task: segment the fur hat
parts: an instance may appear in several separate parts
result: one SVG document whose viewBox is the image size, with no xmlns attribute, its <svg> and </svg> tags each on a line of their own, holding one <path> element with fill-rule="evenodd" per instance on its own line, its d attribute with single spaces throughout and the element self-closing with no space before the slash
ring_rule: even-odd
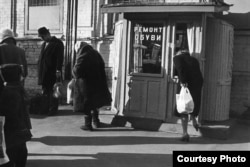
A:
<svg viewBox="0 0 250 167">
<path fill-rule="evenodd" d="M 5 28 L 7 29 L 2 29 L 0 33 L 0 43 L 1 43 L 6 39 L 10 38 L 14 39 L 14 34 L 12 30 L 10 29 L 9 29 Z"/>
</svg>

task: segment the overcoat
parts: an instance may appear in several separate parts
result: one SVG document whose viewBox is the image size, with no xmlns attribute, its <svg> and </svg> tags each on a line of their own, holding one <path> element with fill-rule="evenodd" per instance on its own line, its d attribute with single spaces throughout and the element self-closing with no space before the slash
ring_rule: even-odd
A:
<svg viewBox="0 0 250 167">
<path fill-rule="evenodd" d="M 16 42 L 15 39 L 10 38 L 12 39 L 7 39 L 0 43 L 0 65 L 7 64 L 18 64 L 23 66 L 23 76 L 26 77 L 28 73 L 27 67 L 27 63 L 25 55 L 25 51 L 22 49 L 16 46 Z M 3 82 L 1 78 L 0 79 L 0 92 L 3 87 Z"/>
<path fill-rule="evenodd" d="M 194 117 L 198 116 L 200 108 L 201 100 L 202 87 L 203 83 L 203 77 L 200 68 L 198 60 L 195 58 L 190 56 L 189 53 L 184 52 L 179 55 L 174 57 L 173 62 L 174 60 L 174 66 L 179 79 L 179 83 L 186 83 L 189 90 L 193 99 L 194 103 L 194 110 L 192 114 L 190 115 L 196 116 Z M 175 112 L 176 116 L 180 116 L 177 112 L 176 110 Z M 179 87 L 178 93 L 180 90 L 180 85 Z"/>
<path fill-rule="evenodd" d="M 64 47 L 63 42 L 55 37 L 52 37 L 49 43 L 46 46 L 46 42 L 43 43 L 41 49 L 41 51 L 38 62 L 38 85 L 41 85 L 52 88 L 54 84 L 56 81 L 56 70 L 61 71 L 62 69 L 63 60 L 64 56 Z"/>
<path fill-rule="evenodd" d="M 26 98 L 25 91 L 21 83 L 17 84 L 15 83 L 14 85 L 10 84 L 7 84 L 3 89 L 2 93 L 0 97 L 0 114 L 1 116 L 5 116 L 5 123 L 4 128 L 6 147 L 10 148 L 17 145 L 22 144 L 30 140 L 32 136 L 30 129 L 32 128 L 31 125 L 29 114 L 27 108 L 27 103 Z"/>
<path fill-rule="evenodd" d="M 100 54 L 89 45 L 87 44 L 82 45 L 80 49 L 78 50 L 77 55 L 76 62 L 72 71 L 75 79 L 74 98 L 73 102 L 74 104 L 74 111 L 81 112 L 89 115 L 90 110 L 101 107 L 106 105 L 110 105 L 111 101 L 111 95 L 108 88 L 105 70 L 105 64 Z"/>
</svg>

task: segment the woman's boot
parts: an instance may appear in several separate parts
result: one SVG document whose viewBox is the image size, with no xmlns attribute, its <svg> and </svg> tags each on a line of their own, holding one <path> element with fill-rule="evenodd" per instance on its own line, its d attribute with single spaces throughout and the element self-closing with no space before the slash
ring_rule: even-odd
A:
<svg viewBox="0 0 250 167">
<path fill-rule="evenodd" d="M 94 109 L 92 112 L 92 114 L 93 124 L 94 128 L 99 128 L 100 126 L 99 114 L 99 110 L 98 109 Z"/>
<path fill-rule="evenodd" d="M 83 126 L 79 127 L 83 130 L 93 131 L 91 130 L 93 130 L 92 123 L 92 116 L 90 115 L 85 115 L 84 117 L 85 121 Z"/>
</svg>

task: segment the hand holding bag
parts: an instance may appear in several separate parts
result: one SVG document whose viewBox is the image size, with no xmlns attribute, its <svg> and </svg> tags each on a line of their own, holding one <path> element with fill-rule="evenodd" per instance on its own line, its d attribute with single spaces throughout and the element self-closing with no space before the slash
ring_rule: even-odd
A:
<svg viewBox="0 0 250 167">
<path fill-rule="evenodd" d="M 61 98 L 63 93 L 62 94 L 63 85 L 61 77 L 58 77 L 57 80 L 58 81 L 54 84 L 53 89 L 53 97 L 56 98 Z"/>
<path fill-rule="evenodd" d="M 176 99 L 177 109 L 178 113 L 183 114 L 189 114 L 193 112 L 194 107 L 194 103 L 192 97 L 188 88 L 182 86 L 181 89 L 180 94 L 178 94 L 176 95 Z"/>
</svg>

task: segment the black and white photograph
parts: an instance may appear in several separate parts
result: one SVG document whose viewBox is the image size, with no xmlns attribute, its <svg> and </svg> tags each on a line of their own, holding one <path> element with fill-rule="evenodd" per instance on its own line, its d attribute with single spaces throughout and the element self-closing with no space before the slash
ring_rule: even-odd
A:
<svg viewBox="0 0 250 167">
<path fill-rule="evenodd" d="M 244 0 L 0 0 L 0 167 L 147 167 L 195 167 L 219 167 L 224 166 L 241 167 L 250 166 L 250 0 Z"/>
</svg>

